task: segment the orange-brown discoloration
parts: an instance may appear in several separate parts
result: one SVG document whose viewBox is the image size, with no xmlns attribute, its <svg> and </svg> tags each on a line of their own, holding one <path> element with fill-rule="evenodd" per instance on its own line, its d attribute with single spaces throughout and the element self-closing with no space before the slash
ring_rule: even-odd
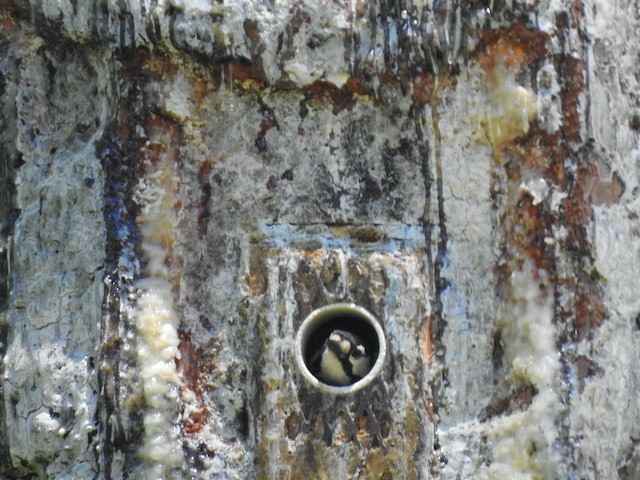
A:
<svg viewBox="0 0 640 480">
<path fill-rule="evenodd" d="M 538 392 L 534 386 L 529 384 L 525 384 L 512 391 L 505 397 L 495 401 L 484 410 L 479 416 L 481 421 L 485 421 L 496 416 L 512 414 L 517 411 L 524 411 L 532 403 L 533 399 Z"/>
<path fill-rule="evenodd" d="M 346 19 L 350 22 L 356 19 L 362 18 L 369 10 L 369 0 L 357 0 L 353 1 L 345 0 L 333 0 L 333 3 L 347 10 L 346 15 Z"/>
<path fill-rule="evenodd" d="M 502 148 L 517 139 L 526 137 L 536 117 L 536 107 L 535 94 L 529 86 L 520 84 L 516 79 L 518 75 L 524 72 L 547 54 L 546 44 L 548 37 L 537 30 L 528 29 L 522 22 L 501 31 L 497 34 L 493 32 L 483 33 L 481 44 L 476 50 L 475 60 L 484 72 L 484 87 L 487 97 L 487 115 L 481 123 L 484 134 L 484 141 L 494 148 Z"/>
<path fill-rule="evenodd" d="M 255 247 L 250 259 L 250 271 L 247 279 L 247 283 L 249 288 L 249 293 L 253 298 L 263 294 L 266 290 L 267 282 L 265 270 L 262 264 L 262 260 L 264 251 L 260 247 Z"/>
<path fill-rule="evenodd" d="M 576 244 L 585 244 L 587 237 L 586 226 L 591 219 L 592 205 L 610 205 L 618 202 L 624 191 L 624 184 L 616 171 L 611 174 L 609 179 L 602 179 L 597 164 L 597 160 L 592 160 L 588 152 L 581 156 L 577 169 L 576 175 L 571 193 L 563 203 L 563 209 L 568 220 L 569 233 L 568 242 Z"/>
<path fill-rule="evenodd" d="M 178 155 L 174 148 L 170 148 L 179 140 L 181 129 L 177 123 L 170 121 L 163 117 L 152 115 L 147 123 L 148 137 L 149 135 L 150 140 L 158 142 L 169 141 L 174 143 L 162 145 L 160 151 L 165 152 L 172 151 L 172 159 L 177 159 Z M 156 161 L 153 158 L 152 161 Z"/>
<path fill-rule="evenodd" d="M 574 0 L 568 3 L 568 9 L 562 11 L 556 15 L 556 25 L 558 29 L 574 28 L 580 28 L 580 20 L 585 16 L 585 10 L 584 3 L 580 0 Z"/>
<path fill-rule="evenodd" d="M 593 152 L 588 148 L 578 154 L 579 158 L 575 175 L 567 185 L 568 196 L 562 203 L 562 215 L 567 231 L 567 236 L 563 243 L 565 249 L 571 252 L 575 259 L 574 275 L 565 279 L 563 283 L 566 290 L 572 293 L 572 302 L 565 306 L 565 317 L 572 319 L 573 325 L 570 337 L 571 341 L 579 341 L 590 337 L 593 333 L 593 329 L 598 328 L 607 317 L 607 312 L 602 299 L 599 284 L 600 279 L 596 269 L 591 264 L 592 255 L 587 228 L 592 219 L 592 205 L 616 203 L 624 191 L 624 186 L 619 176 L 614 172 L 609 179 L 602 179 Z"/>
<path fill-rule="evenodd" d="M 240 83 L 250 81 L 254 88 L 261 90 L 267 87 L 268 82 L 261 61 L 256 60 L 254 63 L 248 63 L 236 62 L 230 65 L 231 73 L 231 77 L 235 83 Z"/>
<path fill-rule="evenodd" d="M 346 92 L 353 94 L 364 96 L 369 96 L 372 92 L 363 84 L 362 80 L 356 77 L 350 77 L 346 82 L 343 88 Z"/>
<path fill-rule="evenodd" d="M 494 153 L 496 160 L 504 163 L 509 175 L 515 175 L 509 179 L 516 180 L 521 180 L 524 173 L 530 176 L 533 174 L 546 175 L 551 165 L 553 159 L 546 145 L 540 141 L 540 132 L 534 130 L 531 137 L 525 141 L 515 142 L 506 146 L 501 152 Z"/>
<path fill-rule="evenodd" d="M 430 421 L 434 423 L 438 422 L 437 421 L 436 414 L 436 409 L 433 400 L 429 399 L 425 402 L 426 407 L 425 410 L 427 414 Z"/>
<path fill-rule="evenodd" d="M 190 333 L 181 333 L 179 348 L 180 354 L 180 358 L 177 362 L 177 368 L 182 378 L 184 388 L 187 388 L 198 395 L 203 394 L 199 385 L 199 379 L 198 356 L 197 349 L 191 341 L 191 337 Z"/>
<path fill-rule="evenodd" d="M 601 298 L 597 283 L 589 279 L 584 279 L 588 281 L 578 283 L 576 290 L 576 297 L 574 301 L 575 316 L 574 331 L 574 340 L 577 341 L 589 337 L 594 329 L 599 327 L 606 318 L 607 314 L 606 309 Z"/>
<path fill-rule="evenodd" d="M 514 212 L 514 222 L 511 234 L 510 243 L 523 253 L 525 258 L 533 260 L 536 265 L 547 270 L 552 269 L 552 259 L 549 258 L 544 240 L 546 235 L 546 229 L 545 220 L 543 213 L 544 208 L 541 204 L 535 205 L 530 197 L 527 196 L 519 201 Z"/>
<path fill-rule="evenodd" d="M 9 35 L 13 33 L 17 30 L 18 24 L 15 17 L 16 13 L 15 7 L 5 1 L 0 1 L 0 34 L 5 35 Z"/>
<path fill-rule="evenodd" d="M 171 57 L 166 57 L 162 55 L 155 55 L 151 57 L 145 55 L 141 63 L 146 73 L 152 77 L 155 76 L 164 79 L 168 79 L 173 77 L 181 70 L 181 66 L 173 61 Z"/>
<path fill-rule="evenodd" d="M 189 410 L 188 416 L 183 419 L 183 431 L 188 435 L 192 435 L 197 433 L 205 426 L 210 414 L 209 410 L 204 404 L 202 398 L 202 390 L 200 384 L 199 354 L 196 348 L 191 341 L 190 333 L 182 333 L 179 346 L 180 358 L 176 362 L 177 369 L 182 379 L 181 398 L 183 403 L 191 404 L 196 403 Z"/>
<path fill-rule="evenodd" d="M 567 140 L 578 140 L 580 137 L 581 126 L 580 119 L 580 96 L 585 90 L 586 86 L 584 76 L 585 66 L 582 59 L 568 56 L 563 56 L 559 62 L 564 80 L 564 87 L 561 96 L 561 100 L 563 116 L 563 132 Z"/>
<path fill-rule="evenodd" d="M 524 48 L 519 45 L 513 45 L 504 41 L 500 40 L 496 43 L 488 47 L 486 51 L 479 55 L 477 59 L 478 63 L 485 72 L 488 84 L 493 84 L 497 83 L 496 77 L 500 74 L 499 69 L 515 71 L 519 70 L 525 62 L 526 58 Z"/>
<path fill-rule="evenodd" d="M 318 80 L 309 85 L 303 86 L 299 91 L 306 96 L 307 102 L 312 105 L 321 106 L 327 104 L 333 104 L 333 113 L 338 113 L 346 108 L 350 108 L 354 105 L 355 101 L 353 94 L 344 89 L 340 89 L 332 83 L 324 81 Z"/>
<path fill-rule="evenodd" d="M 431 317 L 426 317 L 423 322 L 422 327 L 420 331 L 419 343 L 422 353 L 422 358 L 425 363 L 430 363 L 432 358 L 433 351 L 434 337 L 434 332 L 432 326 Z"/>
<path fill-rule="evenodd" d="M 505 229 L 504 234 L 506 261 L 497 270 L 499 284 L 508 284 L 511 273 L 520 269 L 526 260 L 532 260 L 536 266 L 550 272 L 554 271 L 554 254 L 544 239 L 552 237 L 551 228 L 551 215 L 547 210 L 544 202 L 538 202 L 522 187 L 523 181 L 542 178 L 549 180 L 549 171 L 553 169 L 554 159 L 554 152 L 549 151 L 549 146 L 544 142 L 538 141 L 540 137 L 531 135 L 526 142 L 513 143 L 500 150 L 494 152 L 494 156 L 499 164 L 503 165 L 507 184 L 505 193 L 509 199 L 506 208 L 500 215 L 500 220 Z M 542 135 L 539 131 L 533 131 L 537 135 Z"/>
<path fill-rule="evenodd" d="M 483 70 L 489 73 L 499 68 L 504 68 L 510 70 L 517 70 L 526 64 L 531 64 L 547 56 L 547 45 L 549 38 L 547 34 L 529 26 L 523 22 L 519 22 L 505 29 L 483 31 L 479 45 L 476 49 L 476 60 Z"/>
<path fill-rule="evenodd" d="M 497 119 L 504 118 L 499 108 L 510 95 L 503 95 L 505 85 L 517 85 L 516 79 L 531 78 L 540 63 L 547 59 L 553 63 L 561 80 L 562 125 L 556 133 L 550 134 L 534 123 L 535 116 L 530 117 L 531 125 L 503 136 L 491 144 L 496 168 L 496 190 L 504 196 L 499 214 L 502 260 L 496 268 L 497 295 L 508 300 L 508 286 L 512 273 L 521 269 L 525 262 L 534 262 L 537 271 L 546 272 L 550 281 L 539 284 L 542 290 L 557 289 L 566 292 L 568 300 L 558 307 L 556 322 L 566 321 L 570 323 L 567 341 L 577 341 L 589 338 L 608 316 L 601 297 L 597 271 L 591 267 L 592 250 L 587 233 L 593 205 L 617 203 L 624 191 L 624 183 L 617 173 L 599 170 L 598 163 L 589 158 L 589 147 L 577 153 L 573 142 L 581 141 L 581 123 L 584 112 L 579 100 L 586 89 L 583 60 L 567 54 L 551 56 L 548 46 L 550 39 L 546 33 L 530 29 L 522 22 L 508 28 L 484 33 L 474 57 L 483 71 L 489 102 L 499 100 L 496 106 L 490 105 L 498 112 Z M 491 406 L 490 416 L 528 405 L 536 392 L 524 385 L 511 396 Z M 579 28 L 582 2 L 574 2 L 571 11 L 557 20 L 560 40 L 569 28 Z M 524 185 L 537 180 L 545 181 L 549 191 L 545 197 L 536 199 Z M 594 369 L 588 361 L 577 359 L 580 391 L 584 388 L 584 382 Z M 557 273 L 557 260 L 559 256 L 565 257 L 574 270 L 570 275 Z M 557 211 L 551 204 L 552 194 L 566 195 Z M 566 168 L 572 156 L 578 156 L 576 171 Z M 512 120 L 508 119 L 507 125 L 499 125 L 499 133 L 505 132 Z M 534 99 L 533 86 L 526 86 Z M 507 94 L 516 90 L 506 88 Z"/>
<path fill-rule="evenodd" d="M 414 82 L 413 89 L 413 102 L 418 107 L 422 107 L 430 104 L 435 87 L 435 76 L 423 74 L 417 76 Z"/>
<path fill-rule="evenodd" d="M 351 108 L 356 102 L 358 97 L 373 97 L 373 92 L 360 78 L 353 76 L 348 78 L 344 85 L 339 88 L 330 82 L 319 80 L 299 88 L 300 93 L 304 94 L 306 98 L 306 102 L 312 106 L 316 106 L 320 107 L 328 104 L 333 105 L 333 113 L 336 114 L 345 109 Z M 380 77 L 380 83 L 382 84 L 394 80 L 390 77 L 384 77 L 384 75 Z"/>
<path fill-rule="evenodd" d="M 207 77 L 199 76 L 195 76 L 191 78 L 191 84 L 192 88 L 191 93 L 189 97 L 190 101 L 196 105 L 202 104 L 202 102 L 219 88 L 219 85 L 213 82 L 211 78 Z"/>
</svg>

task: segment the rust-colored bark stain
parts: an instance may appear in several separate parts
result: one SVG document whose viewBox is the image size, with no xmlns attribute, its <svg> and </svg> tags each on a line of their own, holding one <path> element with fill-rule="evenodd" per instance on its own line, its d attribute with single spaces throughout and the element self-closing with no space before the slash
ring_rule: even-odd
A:
<svg viewBox="0 0 640 480">
<path fill-rule="evenodd" d="M 483 34 L 481 43 L 474 53 L 475 60 L 483 71 L 483 88 L 487 96 L 487 115 L 480 123 L 484 134 L 481 138 L 495 150 L 511 145 L 515 145 L 514 140 L 527 138 L 531 133 L 531 124 L 535 123 L 536 109 L 535 94 L 528 85 L 520 85 L 520 79 L 532 74 L 537 65 L 548 53 L 546 44 L 548 36 L 536 29 L 529 28 L 522 23 L 518 23 L 507 29 Z"/>
<path fill-rule="evenodd" d="M 261 59 L 254 59 L 251 63 L 241 62 L 235 62 L 229 67 L 231 70 L 231 77 L 235 84 L 239 85 L 246 90 L 263 90 L 268 86 L 268 82 Z"/>
<path fill-rule="evenodd" d="M 184 387 L 189 389 L 198 395 L 201 395 L 202 391 L 198 383 L 199 378 L 198 357 L 197 350 L 192 342 L 190 333 L 183 332 L 180 336 L 179 350 L 181 357 L 177 361 L 177 368 L 182 378 Z"/>
<path fill-rule="evenodd" d="M 209 68 L 189 61 L 179 61 L 174 57 L 158 53 L 150 57 L 141 53 L 136 57 L 139 63 L 137 68 L 144 76 L 147 82 L 169 82 L 179 75 L 184 75 L 188 81 L 189 91 L 185 92 L 189 100 L 193 105 L 198 106 L 202 104 L 209 96 L 217 91 L 220 88 L 221 68 L 217 66 Z"/>
<path fill-rule="evenodd" d="M 555 145 L 544 141 L 547 139 L 542 132 L 532 127 L 528 138 L 510 144 L 497 153 L 497 159 L 503 163 L 508 176 L 510 180 L 521 181 L 523 177 L 528 175 L 532 177 L 534 174 L 545 178 L 548 176 L 553 163 L 558 158 L 563 158 L 557 156 L 558 152 L 554 152 Z"/>
<path fill-rule="evenodd" d="M 587 240 L 587 226 L 591 219 L 593 205 L 609 205 L 617 203 L 624 192 L 624 184 L 620 176 L 615 172 L 611 173 L 610 178 L 602 179 L 597 164 L 597 159 L 593 159 L 594 155 L 588 146 L 580 152 L 575 177 L 572 183 L 570 194 L 563 202 L 563 210 L 568 221 L 569 235 L 567 242 L 580 247 L 581 250 L 588 249 Z"/>
<path fill-rule="evenodd" d="M 267 282 L 265 270 L 262 264 L 263 250 L 256 245 L 253 250 L 250 260 L 249 274 L 247 280 L 250 295 L 255 298 L 265 293 L 267 286 Z"/>
<path fill-rule="evenodd" d="M 18 28 L 18 23 L 16 18 L 20 12 L 17 11 L 17 7 L 13 4 L 6 1 L 0 0 L 0 36 L 8 36 L 16 32 Z"/>
<path fill-rule="evenodd" d="M 582 59 L 569 56 L 562 56 L 557 62 L 560 69 L 561 75 L 564 80 L 560 97 L 561 101 L 563 116 L 563 125 L 562 129 L 566 139 L 573 141 L 580 139 L 581 126 L 580 123 L 580 96 L 585 90 L 586 85 L 584 77 L 585 73 L 585 65 Z"/>
<path fill-rule="evenodd" d="M 430 105 L 435 86 L 436 80 L 434 76 L 425 74 L 420 74 L 415 77 L 412 92 L 413 102 L 416 107 L 421 108 L 427 105 Z"/>
<path fill-rule="evenodd" d="M 438 423 L 438 419 L 436 413 L 436 407 L 433 400 L 431 399 L 427 399 L 425 403 L 425 413 L 427 414 L 427 418 L 434 424 Z"/>
<path fill-rule="evenodd" d="M 138 64 L 142 66 L 143 72 L 147 75 L 149 80 L 160 79 L 168 79 L 176 76 L 176 74 L 181 70 L 181 65 L 175 62 L 175 58 L 159 54 L 150 57 L 146 55 L 140 59 L 144 61 Z"/>
<path fill-rule="evenodd" d="M 243 29 L 249 41 L 252 46 L 257 46 L 259 42 L 261 37 L 259 27 L 259 23 L 255 20 L 245 19 L 243 23 Z"/>
<path fill-rule="evenodd" d="M 285 90 L 296 90 L 305 95 L 305 104 L 314 107 L 323 107 L 327 105 L 333 105 L 332 113 L 337 114 L 346 109 L 352 108 L 360 98 L 374 99 L 374 92 L 366 83 L 363 79 L 356 76 L 350 76 L 342 87 L 338 87 L 333 83 L 322 80 L 317 80 L 310 84 L 297 88 L 290 87 Z M 387 74 L 384 74 L 379 77 L 380 84 L 384 85 L 396 80 L 396 78 Z"/>
<path fill-rule="evenodd" d="M 581 28 L 580 21 L 585 15 L 585 6 L 583 0 L 573 0 L 570 5 L 570 12 L 572 13 L 571 22 L 571 28 Z"/>
<path fill-rule="evenodd" d="M 354 95 L 367 96 L 372 96 L 372 90 L 366 86 L 360 78 L 351 76 L 353 77 L 349 77 L 342 88 L 347 92 Z"/>
<path fill-rule="evenodd" d="M 529 136 L 527 140 L 513 143 L 493 153 L 499 164 L 503 166 L 507 181 L 506 194 L 509 199 L 505 210 L 500 213 L 500 221 L 505 229 L 504 234 L 506 262 L 501 264 L 499 268 L 501 281 L 506 282 L 513 271 L 520 270 L 526 260 L 532 260 L 537 268 L 542 268 L 551 273 L 555 270 L 553 253 L 545 241 L 546 238 L 552 236 L 550 221 L 551 217 L 544 202 L 536 203 L 529 193 L 522 190 L 523 179 L 547 178 L 553 162 L 552 154 L 544 151 L 535 136 Z"/>
<path fill-rule="evenodd" d="M 213 80 L 210 76 L 195 76 L 191 78 L 191 91 L 189 98 L 192 103 L 196 105 L 201 105 L 205 99 L 206 99 L 213 93 L 219 89 L 219 84 Z"/>
<path fill-rule="evenodd" d="M 590 245 L 586 244 L 587 233 L 586 228 L 591 216 L 591 205 L 586 201 L 588 197 L 585 191 L 585 185 L 582 180 L 583 175 L 579 165 L 572 192 L 563 202 L 563 211 L 567 220 L 568 235 L 566 243 L 578 247 L 580 251 L 587 251 Z"/>
<path fill-rule="evenodd" d="M 597 163 L 599 159 L 588 145 L 577 155 L 578 159 L 576 171 L 567 188 L 569 194 L 562 204 L 563 216 L 568 233 L 564 246 L 574 259 L 575 264 L 573 276 L 565 280 L 565 288 L 574 294 L 571 312 L 565 312 L 574 319 L 570 338 L 573 342 L 591 338 L 594 329 L 599 327 L 608 315 L 602 299 L 599 285 L 600 277 L 593 264 L 592 247 L 589 242 L 588 226 L 592 219 L 592 209 L 593 205 L 617 203 L 625 189 L 619 176 L 614 172 L 609 179 L 602 180 Z"/>
<path fill-rule="evenodd" d="M 351 107 L 356 103 L 352 93 L 343 88 L 339 88 L 332 83 L 320 80 L 318 80 L 309 85 L 303 86 L 299 91 L 305 95 L 308 104 L 319 107 L 328 104 L 333 105 L 333 113 L 336 114 L 343 110 Z"/>
<path fill-rule="evenodd" d="M 525 258 L 533 260 L 535 265 L 548 271 L 553 268 L 553 261 L 546 247 L 545 238 L 551 233 L 547 231 L 547 218 L 545 218 L 545 210 L 542 204 L 535 205 L 533 201 L 528 195 L 523 193 L 521 199 L 515 206 L 513 218 L 514 222 L 511 230 L 510 243 L 517 251 L 524 253 L 523 258 L 517 258 L 518 269 L 522 269 L 522 263 Z"/>
<path fill-rule="evenodd" d="M 487 30 L 482 33 L 480 41 L 472 56 L 485 72 L 491 72 L 499 68 L 505 68 L 511 70 L 518 70 L 524 65 L 531 65 L 545 57 L 548 51 L 547 47 L 549 39 L 547 34 L 523 22 L 518 22 L 506 28 L 495 30 Z"/>
<path fill-rule="evenodd" d="M 208 408 L 203 404 L 203 393 L 200 384 L 200 378 L 201 370 L 199 367 L 199 357 L 198 350 L 192 342 L 190 334 L 183 332 L 180 336 L 179 350 L 180 352 L 180 358 L 176 360 L 176 364 L 177 370 L 182 379 L 181 394 L 181 399 L 184 404 L 191 404 L 188 415 L 183 420 L 182 430 L 188 435 L 192 435 L 199 432 L 206 424 L 210 415 Z M 194 406 L 193 396 L 195 396 L 195 401 L 196 405 Z"/>
<path fill-rule="evenodd" d="M 96 153 L 100 159 L 104 175 L 104 200 L 103 213 L 106 228 L 105 287 L 101 327 L 101 348 L 99 365 L 110 365 L 109 370 L 99 370 L 99 381 L 101 385 L 100 400 L 107 418 L 124 417 L 129 425 L 126 430 L 118 427 L 117 422 L 106 422 L 100 441 L 105 462 L 104 473 L 106 478 L 111 477 L 112 465 L 119 452 L 130 451 L 140 442 L 143 429 L 140 412 L 144 406 L 141 395 L 123 397 L 122 392 L 130 388 L 122 373 L 128 366 L 136 364 L 133 349 L 126 348 L 128 335 L 135 335 L 135 327 L 122 312 L 134 304 L 127 294 L 133 285 L 132 280 L 124 279 L 120 269 L 122 254 L 125 249 L 139 251 L 139 234 L 135 220 L 140 216 L 140 205 L 134 200 L 142 171 L 143 151 L 146 139 L 139 134 L 139 127 L 146 117 L 142 88 L 144 78 L 139 69 L 147 55 L 137 50 L 132 50 L 130 55 L 122 60 L 121 80 L 116 115 L 110 124 L 105 127 L 103 136 L 95 142 Z"/>
<path fill-rule="evenodd" d="M 570 53 L 550 54 L 548 35 L 520 21 L 505 29 L 485 32 L 473 56 L 485 73 L 486 88 L 490 89 L 501 83 L 506 75 L 513 80 L 524 75 L 531 77 L 545 59 L 552 61 L 559 76 L 563 124 L 557 133 L 550 134 L 533 122 L 525 135 L 507 137 L 505 143 L 494 145 L 496 193 L 506 196 L 498 215 L 498 230 L 501 244 L 502 260 L 496 264 L 497 296 L 509 301 L 510 276 L 527 262 L 533 262 L 537 269 L 547 272 L 550 282 L 541 282 L 540 289 L 564 291 L 569 300 L 556 306 L 556 323 L 565 322 L 566 335 L 561 341 L 579 341 L 590 338 L 608 315 L 602 299 L 599 274 L 593 265 L 593 247 L 589 242 L 588 227 L 592 219 L 592 207 L 596 205 L 611 205 L 617 203 L 624 192 L 625 186 L 620 174 L 606 171 L 606 160 L 598 162 L 591 147 L 577 144 L 581 139 L 581 120 L 585 113 L 580 100 L 586 89 L 584 61 Z M 508 397 L 494 401 L 481 416 L 485 419 L 526 408 L 537 393 L 532 385 L 519 385 Z M 571 28 L 579 28 L 583 8 L 581 2 L 573 2 L 570 11 L 559 16 L 556 21 L 561 42 Z M 577 357 L 568 359 L 576 368 L 578 380 L 577 388 L 581 393 L 588 378 L 602 371 L 591 360 Z M 547 182 L 549 195 L 537 201 L 522 185 L 537 179 Z M 573 271 L 558 277 L 558 257 L 566 257 Z M 566 194 L 559 211 L 552 209 L 551 192 Z M 567 236 L 555 238 L 558 231 L 567 231 Z"/>
<path fill-rule="evenodd" d="M 493 402 L 479 415 L 479 419 L 482 423 L 496 416 L 513 414 L 518 411 L 525 411 L 539 391 L 532 384 L 524 384 L 511 391 L 508 395 Z"/>
<path fill-rule="evenodd" d="M 581 123 L 585 113 L 581 99 L 586 90 L 585 61 L 571 53 L 551 54 L 548 50 L 546 33 L 530 32 L 520 23 L 508 29 L 487 33 L 477 49 L 476 59 L 487 74 L 486 81 L 490 84 L 498 79 L 497 74 L 509 69 L 511 75 L 531 74 L 546 57 L 552 61 L 558 74 L 563 123 L 557 133 L 550 134 L 533 123 L 526 137 L 517 138 L 493 151 L 497 170 L 496 177 L 506 183 L 498 188 L 508 199 L 499 213 L 503 258 L 497 265 L 498 297 L 508 297 L 509 276 L 526 261 L 533 261 L 537 267 L 548 272 L 551 282 L 540 287 L 560 291 L 567 300 L 556 305 L 556 321 L 562 331 L 560 342 L 577 342 L 591 339 L 608 315 L 601 293 L 601 278 L 593 263 L 594 253 L 588 232 L 594 206 L 617 204 L 624 193 L 625 185 L 621 174 L 607 170 L 608 161 L 590 145 L 580 144 L 582 132 Z M 486 419 L 526 408 L 537 393 L 531 385 L 521 385 L 506 398 L 495 400 L 480 417 Z M 557 192 L 566 196 L 561 202 L 559 211 L 551 209 L 550 197 L 536 204 L 528 193 L 520 188 L 522 182 L 536 178 L 544 179 L 548 184 L 549 192 Z M 573 366 L 577 380 L 575 388 L 581 394 L 590 378 L 604 373 L 595 361 L 584 355 L 565 359 Z M 573 2 L 569 11 L 557 16 L 557 26 L 561 44 L 570 29 L 579 28 L 583 5 L 579 2 Z M 557 262 L 563 256 L 563 274 L 559 276 Z M 557 232 L 567 232 L 566 236 L 556 237 Z M 568 264 L 572 273 L 566 272 Z"/>
<path fill-rule="evenodd" d="M 562 108 L 563 122 L 561 129 L 566 140 L 576 141 L 580 139 L 580 95 L 586 90 L 585 71 L 585 63 L 583 59 L 575 56 L 573 52 L 567 53 L 562 52 L 553 58 L 554 64 L 562 79 L 560 96 Z M 556 22 L 561 43 L 565 38 L 570 28 L 577 29 L 584 12 L 584 8 L 581 1 L 573 1 L 570 10 L 559 13 L 556 17 Z"/>
<path fill-rule="evenodd" d="M 346 20 L 351 23 L 354 19 L 359 19 L 361 18 L 370 11 L 369 6 L 369 0 L 356 0 L 352 1 L 342 0 L 332 0 L 334 4 L 339 6 L 346 10 Z"/>
<path fill-rule="evenodd" d="M 432 324 L 432 320 L 430 316 L 424 318 L 422 327 L 421 327 L 419 339 L 419 344 L 421 349 L 423 361 L 426 363 L 430 363 L 432 359 L 433 351 L 433 346 L 435 341 L 435 337 L 434 330 Z"/>
<path fill-rule="evenodd" d="M 594 329 L 598 328 L 607 317 L 607 312 L 602 300 L 596 280 L 586 275 L 579 275 L 583 278 L 579 279 L 575 289 L 574 311 L 575 317 L 573 336 L 573 341 L 578 341 L 592 337 Z"/>
</svg>

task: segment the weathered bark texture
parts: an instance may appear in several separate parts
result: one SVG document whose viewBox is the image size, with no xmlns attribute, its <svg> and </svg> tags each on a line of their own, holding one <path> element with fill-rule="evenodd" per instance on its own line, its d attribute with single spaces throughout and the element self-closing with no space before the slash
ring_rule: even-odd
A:
<svg viewBox="0 0 640 480">
<path fill-rule="evenodd" d="M 519 1 L 257 0 L 0 0 L 0 353 L 3 357 L 0 410 L 0 477 L 52 479 L 639 479 L 640 467 L 640 2 L 617 0 Z M 367 389 L 346 397 L 331 397 L 306 384 L 293 362 L 295 330 L 312 309 L 337 301 L 357 302 L 379 318 L 388 338 L 388 357 L 381 375 Z"/>
</svg>

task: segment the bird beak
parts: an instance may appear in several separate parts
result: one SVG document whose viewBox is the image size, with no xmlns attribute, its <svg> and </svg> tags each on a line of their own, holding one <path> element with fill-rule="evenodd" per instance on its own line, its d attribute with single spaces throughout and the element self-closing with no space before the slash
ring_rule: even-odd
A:
<svg viewBox="0 0 640 480">
<path fill-rule="evenodd" d="M 349 354 L 351 349 L 351 342 L 345 339 L 340 335 L 336 333 L 332 333 L 326 342 L 328 347 L 338 355 L 341 356 L 345 356 Z"/>
</svg>

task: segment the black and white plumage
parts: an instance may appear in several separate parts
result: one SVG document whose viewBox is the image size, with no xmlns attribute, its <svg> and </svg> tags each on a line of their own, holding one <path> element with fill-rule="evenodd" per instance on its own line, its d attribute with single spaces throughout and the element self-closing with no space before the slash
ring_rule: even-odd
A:
<svg viewBox="0 0 640 480">
<path fill-rule="evenodd" d="M 342 330 L 334 330 L 320 346 L 317 352 L 312 355 L 311 363 L 317 371 L 313 372 L 318 379 L 327 384 L 335 386 L 346 386 L 354 383 L 366 375 L 371 368 L 371 357 L 361 339 L 355 334 Z"/>
</svg>

